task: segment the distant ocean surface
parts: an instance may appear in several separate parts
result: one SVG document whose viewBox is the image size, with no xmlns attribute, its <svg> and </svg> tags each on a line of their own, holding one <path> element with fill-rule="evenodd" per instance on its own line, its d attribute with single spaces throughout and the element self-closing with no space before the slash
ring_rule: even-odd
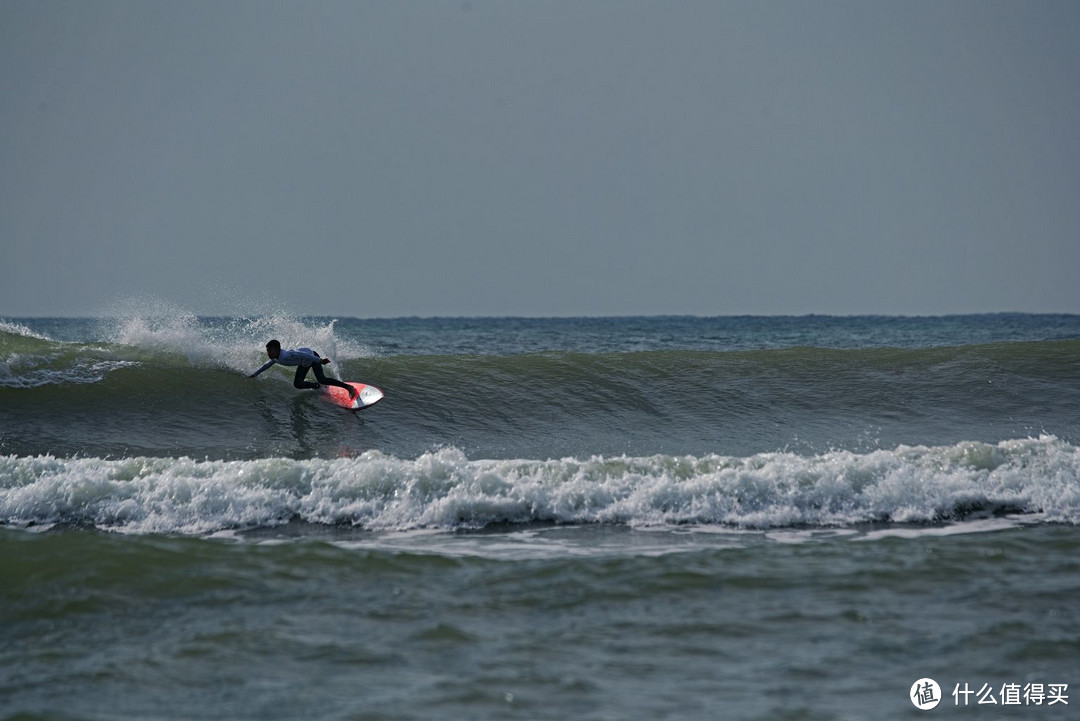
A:
<svg viewBox="0 0 1080 721">
<path fill-rule="evenodd" d="M 1080 316 L 1008 314 L 934 317 L 731 317 L 388 319 L 197 316 L 173 309 L 163 313 L 80 319 L 0 318 L 0 719 L 862 719 L 974 714 L 989 718 L 1071 719 L 1080 703 Z M 251 380 L 271 337 L 331 357 L 330 375 L 380 386 L 387 398 L 371 409 L 351 413 L 292 385 L 292 368 L 274 368 Z M 937 710 L 916 709 L 911 686 L 926 677 L 941 685 Z"/>
</svg>

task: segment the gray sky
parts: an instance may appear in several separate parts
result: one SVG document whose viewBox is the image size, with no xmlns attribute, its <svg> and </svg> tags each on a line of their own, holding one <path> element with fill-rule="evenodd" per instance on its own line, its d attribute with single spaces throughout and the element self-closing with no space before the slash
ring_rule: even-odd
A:
<svg viewBox="0 0 1080 721">
<path fill-rule="evenodd" d="M 99 314 L 127 295 L 160 298 L 197 313 L 251 313 L 256 307 L 341 316 L 911 313 L 1080 310 L 1080 2 L 989 1 L 635 2 L 629 0 L 389 2 L 0 2 L 0 316 Z"/>
</svg>

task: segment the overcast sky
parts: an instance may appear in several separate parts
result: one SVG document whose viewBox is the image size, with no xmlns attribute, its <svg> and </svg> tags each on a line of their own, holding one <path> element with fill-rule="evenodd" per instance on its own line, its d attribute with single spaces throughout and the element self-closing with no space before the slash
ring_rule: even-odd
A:
<svg viewBox="0 0 1080 721">
<path fill-rule="evenodd" d="M 99 314 L 129 295 L 165 299 L 193 312 L 243 314 L 270 307 L 294 313 L 365 317 L 410 315 L 885 314 L 1080 310 L 1080 2 L 927 0 L 634 2 L 629 0 L 385 2 L 0 1 L 0 317 Z"/>
</svg>

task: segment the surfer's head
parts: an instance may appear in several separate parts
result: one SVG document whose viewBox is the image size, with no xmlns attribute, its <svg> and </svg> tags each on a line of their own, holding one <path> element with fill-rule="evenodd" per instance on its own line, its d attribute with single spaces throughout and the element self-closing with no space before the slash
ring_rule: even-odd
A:
<svg viewBox="0 0 1080 721">
<path fill-rule="evenodd" d="M 269 358 L 276 359 L 280 355 L 281 345 L 277 339 L 271 339 L 266 345 L 266 351 Z"/>
</svg>

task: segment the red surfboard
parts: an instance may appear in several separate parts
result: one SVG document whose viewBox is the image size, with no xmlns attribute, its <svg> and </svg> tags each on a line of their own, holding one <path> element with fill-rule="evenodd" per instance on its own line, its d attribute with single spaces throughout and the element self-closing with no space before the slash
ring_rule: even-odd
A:
<svg viewBox="0 0 1080 721">
<path fill-rule="evenodd" d="M 382 390 L 374 386 L 357 382 L 346 382 L 359 392 L 355 400 L 351 399 L 349 393 L 344 388 L 328 385 L 323 387 L 325 397 L 335 404 L 348 409 L 361 409 L 369 407 L 383 399 L 384 395 Z"/>
</svg>

